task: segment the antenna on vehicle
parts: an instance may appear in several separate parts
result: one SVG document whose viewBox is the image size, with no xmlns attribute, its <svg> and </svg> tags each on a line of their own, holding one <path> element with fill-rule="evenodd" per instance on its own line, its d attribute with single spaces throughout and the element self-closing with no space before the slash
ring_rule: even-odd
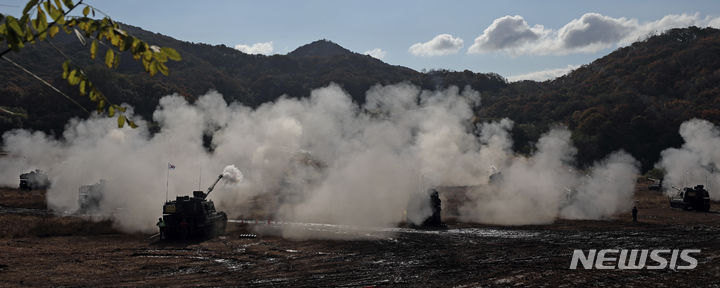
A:
<svg viewBox="0 0 720 288">
<path fill-rule="evenodd" d="M 708 175 L 708 171 L 706 171 L 706 186 L 708 191 L 710 191 L 711 186 L 710 188 L 709 184 Z M 714 174 L 714 171 L 715 167 L 713 163 L 710 167 L 710 174 Z"/>
</svg>

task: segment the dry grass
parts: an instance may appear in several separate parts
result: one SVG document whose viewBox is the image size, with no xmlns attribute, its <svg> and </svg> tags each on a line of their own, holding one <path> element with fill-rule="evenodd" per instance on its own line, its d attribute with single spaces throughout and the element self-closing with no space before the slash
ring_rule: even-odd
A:
<svg viewBox="0 0 720 288">
<path fill-rule="evenodd" d="M 0 216 L 0 238 L 7 237 L 11 238 L 28 237 L 48 237 L 55 236 L 88 235 L 113 234 L 118 232 L 112 227 L 112 223 L 108 220 L 99 222 L 94 222 L 79 218 L 73 217 L 41 216 L 31 215 L 5 214 Z"/>
<path fill-rule="evenodd" d="M 0 206 L 23 208 L 38 209 L 46 209 L 46 190 L 41 190 L 23 191 L 16 188 L 0 188 Z"/>
</svg>

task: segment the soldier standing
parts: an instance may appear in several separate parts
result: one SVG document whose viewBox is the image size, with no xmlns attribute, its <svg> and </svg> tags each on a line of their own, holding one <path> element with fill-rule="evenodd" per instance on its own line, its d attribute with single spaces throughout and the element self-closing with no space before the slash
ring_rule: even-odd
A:
<svg viewBox="0 0 720 288">
<path fill-rule="evenodd" d="M 160 239 L 165 239 L 165 229 L 166 225 L 162 218 L 159 218 L 157 223 L 155 224 L 159 227 Z"/>
</svg>

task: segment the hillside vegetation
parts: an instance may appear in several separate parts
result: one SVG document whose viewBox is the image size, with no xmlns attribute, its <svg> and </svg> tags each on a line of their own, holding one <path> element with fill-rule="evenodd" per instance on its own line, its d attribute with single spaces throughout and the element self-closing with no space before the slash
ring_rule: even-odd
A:
<svg viewBox="0 0 720 288">
<path fill-rule="evenodd" d="M 573 141 L 579 147 L 579 165 L 588 165 L 613 150 L 624 149 L 640 160 L 644 169 L 651 168 L 661 150 L 682 143 L 676 130 L 683 121 L 697 116 L 720 124 L 720 30 L 694 27 L 673 30 L 617 50 L 558 79 L 544 82 L 525 81 L 510 83 L 495 73 L 484 74 L 471 72 L 433 71 L 422 73 L 405 67 L 390 65 L 369 56 L 352 52 L 330 41 L 321 40 L 305 45 L 286 55 L 249 55 L 228 47 L 186 42 L 126 25 L 128 32 L 150 43 L 175 48 L 183 56 L 183 61 L 168 64 L 171 72 L 170 77 L 149 77 L 128 59 L 122 60 L 118 72 L 107 70 L 102 63 L 92 62 L 74 35 L 59 35 L 51 43 L 86 68 L 91 78 L 113 102 L 133 104 L 137 113 L 149 120 L 161 96 L 178 93 L 190 101 L 212 89 L 221 92 L 228 102 L 236 101 L 254 107 L 284 95 L 291 97 L 307 97 L 311 89 L 321 87 L 333 82 L 340 84 L 359 103 L 363 103 L 366 90 L 373 85 L 407 82 L 429 89 L 468 85 L 482 93 L 482 106 L 476 111 L 480 120 L 511 118 L 516 124 L 513 133 L 516 150 L 529 153 L 533 148 L 531 143 L 552 125 L 565 124 L 573 131 Z M 0 68 L 0 108 L 28 115 L 24 117 L 0 113 L 0 133 L 15 128 L 30 128 L 60 135 L 68 118 L 88 116 L 38 81 L 5 62 Z M 89 101 L 67 86 L 60 77 L 62 56 L 49 43 L 38 43 L 8 56 L 53 83 L 88 107 L 93 107 Z"/>
<path fill-rule="evenodd" d="M 486 93 L 484 99 L 485 107 L 480 112 L 487 117 L 502 117 L 509 114 L 518 124 L 515 137 L 535 137 L 553 123 L 564 123 L 573 131 L 573 140 L 580 150 L 579 161 L 585 165 L 614 150 L 624 149 L 641 161 L 644 169 L 652 168 L 661 151 L 670 146 L 678 146 L 683 142 L 678 133 L 679 124 L 691 118 L 702 118 L 717 124 L 720 120 L 720 29 L 690 27 L 685 29 L 674 29 L 623 48 L 580 68 L 565 76 L 541 83 L 527 81 L 514 83 L 498 92 Z"/>
</svg>

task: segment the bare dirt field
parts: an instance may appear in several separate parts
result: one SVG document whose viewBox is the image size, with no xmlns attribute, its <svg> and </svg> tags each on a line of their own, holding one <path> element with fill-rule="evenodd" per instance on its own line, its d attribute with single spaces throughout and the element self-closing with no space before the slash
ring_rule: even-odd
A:
<svg viewBox="0 0 720 288">
<path fill-rule="evenodd" d="M 449 222 L 449 229 L 440 231 L 393 228 L 362 231 L 327 225 L 298 225 L 297 229 L 308 229 L 318 233 L 351 233 L 362 240 L 290 240 L 277 236 L 279 224 L 248 224 L 230 223 L 228 233 L 220 238 L 189 243 L 161 242 L 140 234 L 124 234 L 113 230 L 110 222 L 93 223 L 76 217 L 61 217 L 45 211 L 43 191 L 21 192 L 14 189 L 0 189 L 0 287 L 21 286 L 214 286 L 303 287 L 333 286 L 348 287 L 406 287 L 547 286 L 551 287 L 628 286 L 678 287 L 685 286 L 720 286 L 720 214 L 716 213 L 720 204 L 714 203 L 710 213 L 690 212 L 669 208 L 665 197 L 639 184 L 636 192 L 640 223 L 632 223 L 629 212 L 604 221 L 579 221 L 559 220 L 550 225 L 518 226 L 498 226 Z M 573 249 L 657 249 L 700 249 L 697 268 L 692 270 L 569 270 Z M 247 231 L 258 234 L 258 238 L 242 238 Z"/>
</svg>

